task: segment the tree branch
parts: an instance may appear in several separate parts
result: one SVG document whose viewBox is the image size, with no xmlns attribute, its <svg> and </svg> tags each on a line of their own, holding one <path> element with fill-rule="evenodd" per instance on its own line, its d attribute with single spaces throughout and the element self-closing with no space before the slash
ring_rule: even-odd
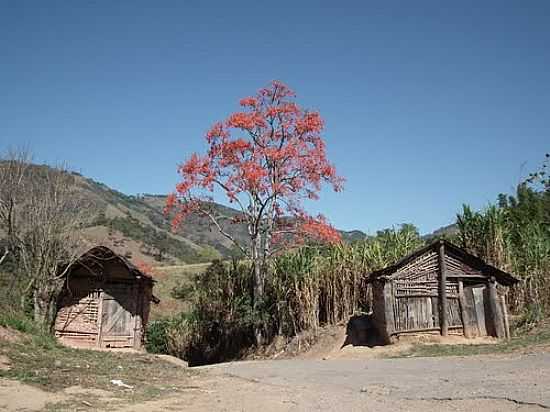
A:
<svg viewBox="0 0 550 412">
<path fill-rule="evenodd" d="M 2 264 L 7 257 L 9 253 L 9 249 L 7 248 L 6 247 L 4 253 L 0 259 L 0 265 L 2 265 Z"/>
<path fill-rule="evenodd" d="M 231 190 L 222 182 L 217 179 L 214 179 L 214 182 L 227 192 L 231 192 Z M 247 210 L 244 207 L 244 206 L 238 197 L 233 198 L 235 199 L 244 214 L 247 214 Z"/>
<path fill-rule="evenodd" d="M 209 218 L 216 227 L 220 233 L 221 234 L 229 240 L 236 246 L 240 249 L 240 250 L 245 256 L 250 257 L 250 255 L 232 236 L 225 231 L 223 229 L 215 217 L 208 211 L 204 209 L 200 208 L 198 210 L 203 214 Z"/>
</svg>

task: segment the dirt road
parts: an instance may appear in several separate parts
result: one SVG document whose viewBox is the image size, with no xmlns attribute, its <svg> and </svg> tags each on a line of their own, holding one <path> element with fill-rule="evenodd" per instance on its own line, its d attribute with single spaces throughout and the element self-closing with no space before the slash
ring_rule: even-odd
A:
<svg viewBox="0 0 550 412">
<path fill-rule="evenodd" d="M 143 405 L 143 409 L 130 408 L 124 409 L 141 411 L 185 408 L 189 410 L 242 411 L 307 411 L 316 410 L 339 411 L 485 411 L 537 411 L 550 409 L 550 353 L 541 353 L 532 355 L 467 357 L 348 360 L 300 360 L 240 362 L 204 367 L 195 387 L 171 401 L 164 400 Z"/>
<path fill-rule="evenodd" d="M 294 360 L 238 362 L 199 368 L 200 373 L 193 379 L 192 384 L 169 397 L 160 396 L 158 400 L 129 405 L 97 403 L 92 409 L 85 407 L 77 410 L 113 410 L 129 412 L 172 411 L 184 410 L 197 411 L 310 411 L 314 410 L 341 411 L 484 411 L 538 411 L 550 409 L 550 352 L 524 355 L 392 359 L 374 359 Z M 0 410 L 3 398 L 9 397 L 12 401 L 2 405 L 12 410 L 38 410 L 35 405 L 29 408 L 13 399 L 18 393 L 25 397 L 24 385 L 2 393 L 0 384 Z M 52 402 L 68 401 L 58 393 Z M 48 410 L 63 410 L 61 406 L 57 409 L 51 402 Z"/>
</svg>

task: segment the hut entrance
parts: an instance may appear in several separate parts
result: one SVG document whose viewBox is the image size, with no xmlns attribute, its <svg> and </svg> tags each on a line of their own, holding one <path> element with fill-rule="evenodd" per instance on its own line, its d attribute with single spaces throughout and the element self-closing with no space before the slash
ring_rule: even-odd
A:
<svg viewBox="0 0 550 412">
<path fill-rule="evenodd" d="M 487 327 L 487 319 L 490 319 L 488 300 L 488 290 L 485 284 L 477 284 L 479 285 L 464 286 L 464 301 L 465 307 L 462 315 L 464 319 L 464 323 L 467 325 L 466 329 L 472 337 L 492 335 L 492 329 Z"/>
<path fill-rule="evenodd" d="M 100 340 L 100 346 L 109 348 L 124 347 L 134 347 L 134 334 L 136 319 L 136 301 L 136 292 L 131 284 L 123 283 L 112 283 L 107 285 L 103 293 L 102 312 L 102 322 Z"/>
<path fill-rule="evenodd" d="M 426 279 L 419 280 L 419 279 L 410 280 L 397 280 L 394 285 L 395 289 L 394 326 L 394 331 L 409 331 L 439 328 L 437 281 L 433 281 Z"/>
<path fill-rule="evenodd" d="M 424 279 L 417 278 L 413 280 L 408 279 L 404 280 L 397 280 L 394 282 L 395 288 L 394 323 L 394 328 L 395 332 L 399 332 L 440 331 L 438 282 L 434 276 L 428 276 Z M 449 281 L 447 285 L 447 297 L 448 301 L 447 310 L 447 318 L 451 329 L 462 330 L 462 322 L 457 290 L 458 286 L 457 282 Z"/>
</svg>

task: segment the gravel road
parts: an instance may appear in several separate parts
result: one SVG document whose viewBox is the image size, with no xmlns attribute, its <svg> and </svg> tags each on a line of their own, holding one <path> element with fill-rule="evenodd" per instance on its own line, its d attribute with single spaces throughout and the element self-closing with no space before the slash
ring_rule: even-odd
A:
<svg viewBox="0 0 550 412">
<path fill-rule="evenodd" d="M 509 411 L 541 411 L 550 409 L 550 353 L 543 352 L 530 354 L 459 357 L 380 359 L 346 359 L 312 360 L 300 359 L 227 363 L 198 368 L 187 386 L 179 387 L 178 392 L 159 396 L 156 400 L 136 403 L 109 402 L 110 392 L 77 387 L 78 393 L 68 393 L 69 389 L 58 393 L 49 392 L 15 381 L 0 379 L 0 410 L 15 411 L 40 411 L 45 408 L 50 411 L 88 410 L 129 412 L 178 411 L 330 411 L 480 411 L 486 412 Z M 84 403 L 86 399 L 100 401 L 92 407 L 90 402 Z"/>
<path fill-rule="evenodd" d="M 512 410 L 550 410 L 550 352 L 509 356 L 486 356 L 464 357 L 350 360 L 299 360 L 240 362 L 217 365 L 201 368 L 214 381 L 219 380 L 218 390 L 221 397 L 217 397 L 215 388 L 210 394 L 210 407 L 217 410 L 369 410 L 469 410 L 491 411 Z M 198 401 L 197 408 L 209 405 Z"/>
</svg>

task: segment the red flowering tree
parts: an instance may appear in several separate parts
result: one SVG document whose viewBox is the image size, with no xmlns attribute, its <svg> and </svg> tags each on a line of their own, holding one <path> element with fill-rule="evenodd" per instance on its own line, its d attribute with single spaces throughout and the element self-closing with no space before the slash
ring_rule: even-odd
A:
<svg viewBox="0 0 550 412">
<path fill-rule="evenodd" d="M 141 272 L 154 278 L 158 275 L 157 272 L 152 265 L 148 263 L 141 260 L 138 260 L 135 264 L 136 266 Z"/>
<path fill-rule="evenodd" d="M 244 98 L 240 102 L 243 110 L 232 114 L 226 120 L 216 123 L 207 133 L 208 152 L 204 155 L 194 154 L 177 169 L 182 179 L 167 201 L 167 211 L 174 211 L 173 227 L 177 227 L 189 213 L 197 213 L 204 216 L 252 262 L 254 270 L 254 301 L 256 306 L 263 299 L 264 281 L 268 259 L 283 247 L 298 243 L 309 237 L 320 241 L 337 242 L 340 238 L 338 232 L 320 215 L 315 217 L 307 214 L 301 205 L 305 199 L 317 199 L 323 183 L 328 183 L 336 192 L 342 189 L 343 179 L 337 176 L 334 166 L 327 160 L 324 141 L 321 136 L 323 121 L 318 112 L 304 110 L 295 103 L 295 93 L 282 83 L 275 80 L 267 87 L 258 91 L 257 96 Z M 242 213 L 230 219 L 233 223 L 246 224 L 249 237 L 248 242 L 239 242 L 222 227 L 222 220 L 229 218 L 217 215 L 210 206 L 214 190 L 223 192 L 230 202 L 236 204 Z"/>
</svg>

